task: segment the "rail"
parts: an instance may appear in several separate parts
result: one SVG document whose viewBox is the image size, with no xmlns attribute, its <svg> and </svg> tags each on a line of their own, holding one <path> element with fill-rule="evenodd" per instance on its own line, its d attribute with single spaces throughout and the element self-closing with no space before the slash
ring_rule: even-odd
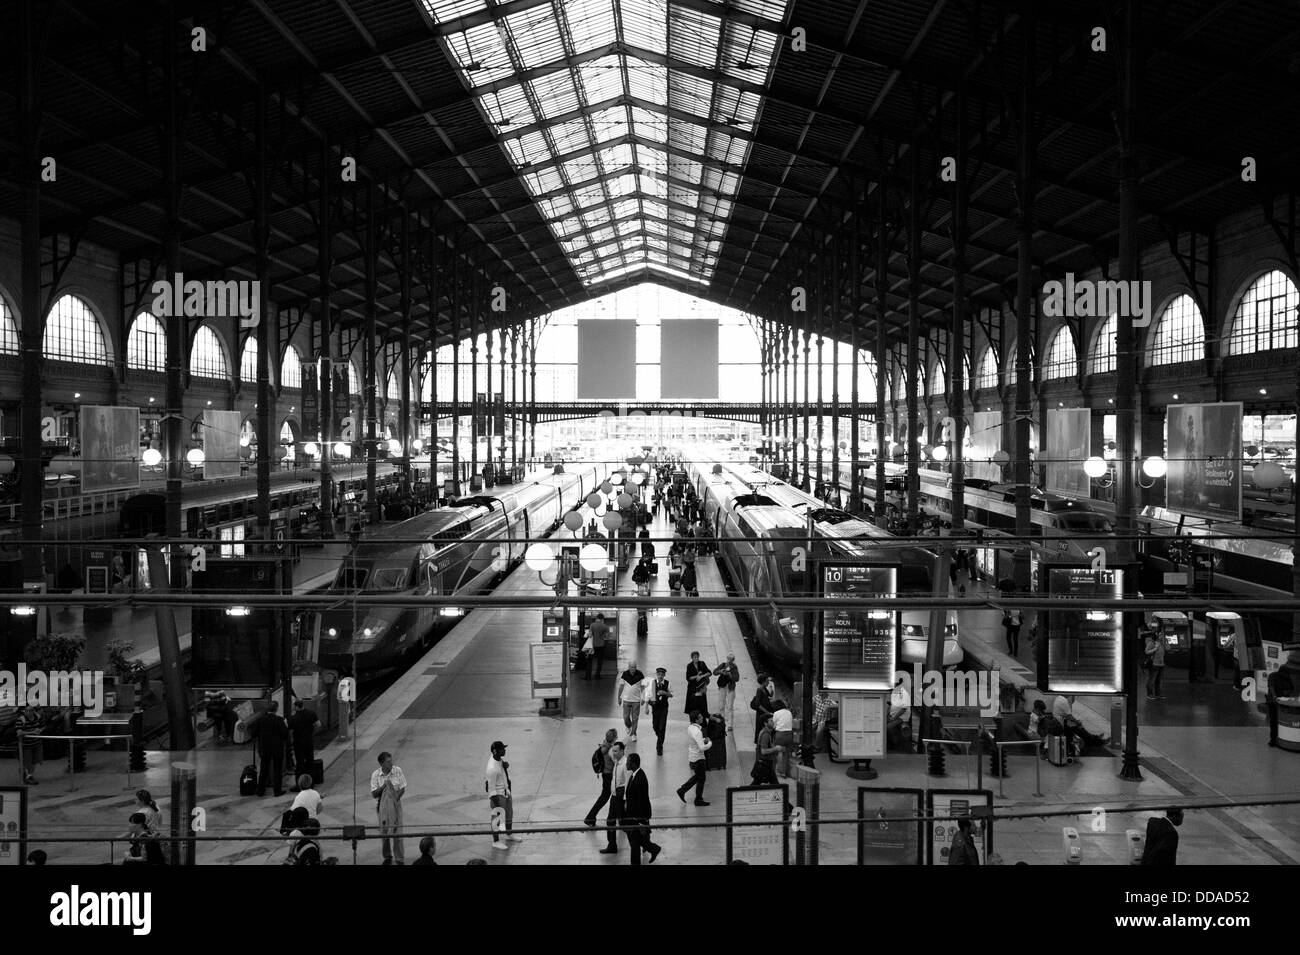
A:
<svg viewBox="0 0 1300 955">
<path fill-rule="evenodd" d="M 17 760 L 20 779 L 25 772 L 26 765 L 23 756 L 23 748 L 27 740 L 36 740 L 35 745 L 47 740 L 61 740 L 73 742 L 80 740 L 86 741 L 105 740 L 125 740 L 128 744 L 126 755 L 127 759 L 127 789 L 131 788 L 130 742 L 135 738 L 133 734 L 61 734 L 53 735 L 40 732 L 27 734 L 22 730 L 17 730 Z M 69 745 L 68 752 L 69 791 L 74 791 L 77 772 L 75 766 L 76 746 Z"/>
<path fill-rule="evenodd" d="M 1002 747 L 1027 746 L 1041 747 L 1042 743 L 1041 739 L 1030 739 L 1032 740 L 994 741 L 998 749 L 997 755 L 999 768 L 1005 764 L 1002 754 Z M 1037 798 L 1043 798 L 1041 783 L 1041 774 L 1040 759 L 1034 758 L 1035 772 L 1035 791 L 1031 794 Z M 999 797 L 1004 799 L 1004 779 L 1007 773 L 999 772 Z"/>
</svg>

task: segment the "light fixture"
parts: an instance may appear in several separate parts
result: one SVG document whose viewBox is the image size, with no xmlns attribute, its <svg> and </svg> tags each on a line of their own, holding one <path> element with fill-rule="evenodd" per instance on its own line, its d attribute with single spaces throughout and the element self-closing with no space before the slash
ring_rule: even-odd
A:
<svg viewBox="0 0 1300 955">
<path fill-rule="evenodd" d="M 598 572 L 605 569 L 608 558 L 608 554 L 602 545 L 595 543 L 589 543 L 582 546 L 579 553 L 579 562 L 582 568 L 589 572 Z"/>
<path fill-rule="evenodd" d="M 141 456 L 141 462 L 144 466 L 153 467 L 161 463 L 162 457 L 161 452 L 154 448 L 149 448 L 144 450 Z"/>
<path fill-rule="evenodd" d="M 10 614 L 17 616 L 34 616 L 36 613 L 36 608 L 32 606 L 24 605 L 22 606 L 15 606 L 10 608 Z"/>
<path fill-rule="evenodd" d="M 226 609 L 226 615 L 234 617 L 248 617 L 251 613 L 251 609 L 246 606 L 233 606 Z"/>
<path fill-rule="evenodd" d="M 1287 475 L 1283 468 L 1275 462 L 1264 462 L 1254 468 L 1252 474 L 1253 481 L 1256 487 L 1263 490 L 1271 490 L 1282 486 L 1287 481 Z"/>
<path fill-rule="evenodd" d="M 401 454 L 402 445 L 400 441 L 396 439 L 391 439 L 386 443 L 390 454 L 395 456 Z"/>
<path fill-rule="evenodd" d="M 210 400 L 209 399 L 206 403 L 207 406 L 210 407 L 212 406 L 212 401 Z"/>
<path fill-rule="evenodd" d="M 458 617 L 463 616 L 465 612 L 463 608 L 457 607 L 451 607 L 449 606 L 440 608 L 439 615 L 445 617 Z"/>
<path fill-rule="evenodd" d="M 308 441 L 303 446 L 303 450 L 304 454 L 314 457 L 318 455 L 320 452 L 319 446 L 314 442 Z"/>
<path fill-rule="evenodd" d="M 1152 456 L 1145 459 L 1142 463 L 1142 473 L 1154 480 L 1165 476 L 1167 472 L 1167 463 L 1163 457 L 1159 456 Z M 1153 486 L 1148 484 L 1143 484 L 1139 481 L 1140 486 L 1147 488 Z"/>
<path fill-rule="evenodd" d="M 1097 456 L 1090 456 L 1083 462 L 1083 468 L 1088 477 L 1095 479 L 1101 478 L 1107 473 L 1109 469 L 1104 459 Z"/>
<path fill-rule="evenodd" d="M 75 392 L 74 395 L 74 399 L 80 399 L 81 397 L 81 393 L 79 392 Z"/>
<path fill-rule="evenodd" d="M 240 436 L 239 441 L 239 446 L 245 448 L 250 447 L 251 443 L 251 440 L 249 436 L 245 434 Z"/>
<path fill-rule="evenodd" d="M 1108 404 L 1114 405 L 1114 398 L 1108 398 Z"/>
<path fill-rule="evenodd" d="M 1267 389 L 1265 388 L 1260 388 L 1259 390 L 1259 394 L 1262 395 L 1267 395 Z"/>
<path fill-rule="evenodd" d="M 420 438 L 416 438 L 412 440 L 412 448 L 417 454 L 421 451 L 424 446 L 424 442 Z"/>
<path fill-rule="evenodd" d="M 946 447 L 942 445 L 934 447 L 931 453 L 931 457 L 936 461 L 941 462 L 946 460 L 948 456 L 948 452 Z"/>
<path fill-rule="evenodd" d="M 197 467 L 203 464 L 205 459 L 205 454 L 203 450 L 199 448 L 191 448 L 186 455 L 186 459 L 190 465 Z"/>
<path fill-rule="evenodd" d="M 526 565 L 532 570 L 539 573 L 543 572 L 551 568 L 555 561 L 555 554 L 550 545 L 545 542 L 539 541 L 529 545 L 525 552 L 524 559 Z"/>
<path fill-rule="evenodd" d="M 1179 394 L 1175 393 L 1172 395 L 1172 399 L 1176 401 L 1180 399 L 1180 398 Z"/>
<path fill-rule="evenodd" d="M 332 638 L 337 637 L 337 629 L 332 627 L 328 629 L 328 636 Z"/>
<path fill-rule="evenodd" d="M 340 441 L 335 444 L 333 449 L 335 454 L 341 457 L 347 458 L 351 458 L 351 447 L 350 445 Z"/>
<path fill-rule="evenodd" d="M 151 396 L 149 399 L 149 403 L 154 403 L 155 401 L 155 397 Z"/>
</svg>

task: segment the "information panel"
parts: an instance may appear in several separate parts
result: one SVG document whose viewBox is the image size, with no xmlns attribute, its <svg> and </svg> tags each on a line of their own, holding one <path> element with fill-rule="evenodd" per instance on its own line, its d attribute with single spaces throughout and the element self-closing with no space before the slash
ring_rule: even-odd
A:
<svg viewBox="0 0 1300 955">
<path fill-rule="evenodd" d="M 925 824 L 922 820 L 923 789 L 859 787 L 858 792 L 858 865 L 873 865 L 920 866 L 924 864 Z M 908 817 L 915 817 L 915 821 L 908 821 Z"/>
<path fill-rule="evenodd" d="M 890 691 L 895 681 L 897 614 L 877 608 L 871 609 L 856 602 L 871 599 L 893 598 L 896 591 L 897 568 L 890 566 L 834 563 L 820 565 L 821 596 L 825 599 L 846 601 L 845 607 L 822 611 L 819 669 L 822 686 L 829 690 Z"/>
<path fill-rule="evenodd" d="M 27 831 L 27 793 L 25 787 L 2 787 L 0 791 L 0 866 L 25 864 L 26 852 L 25 835 Z"/>
<path fill-rule="evenodd" d="M 727 789 L 727 816 L 726 863 L 741 860 L 750 865 L 788 865 L 789 848 L 784 823 L 784 808 L 788 801 L 788 786 L 769 786 L 732 787 Z M 764 821 L 772 821 L 770 826 L 747 825 L 733 828 L 734 823 Z"/>
<path fill-rule="evenodd" d="M 530 645 L 530 656 L 533 694 L 535 698 L 552 698 L 560 695 L 564 684 L 565 662 L 565 648 L 563 643 L 547 642 Z"/>
<path fill-rule="evenodd" d="M 992 828 L 990 824 L 993 797 L 991 792 L 986 790 L 935 790 L 927 792 L 927 816 L 972 816 L 971 834 L 978 853 L 981 866 L 988 864 L 988 856 L 993 847 Z M 929 865 L 946 865 L 958 827 L 956 818 L 944 819 L 934 819 L 930 820 Z"/>
<path fill-rule="evenodd" d="M 842 693 L 839 698 L 839 718 L 840 738 L 839 756 L 843 758 L 867 759 L 885 756 L 885 696 L 874 694 Z"/>
<path fill-rule="evenodd" d="M 1050 567 L 1047 574 L 1047 593 L 1054 597 L 1079 599 L 1082 604 L 1078 610 L 1049 612 L 1048 617 L 1048 639 L 1039 643 L 1037 654 L 1039 688 L 1046 692 L 1069 693 L 1119 693 L 1122 687 L 1122 613 L 1087 605 L 1089 598 L 1118 599 L 1122 597 L 1122 569 L 1093 570 L 1083 567 Z"/>
</svg>

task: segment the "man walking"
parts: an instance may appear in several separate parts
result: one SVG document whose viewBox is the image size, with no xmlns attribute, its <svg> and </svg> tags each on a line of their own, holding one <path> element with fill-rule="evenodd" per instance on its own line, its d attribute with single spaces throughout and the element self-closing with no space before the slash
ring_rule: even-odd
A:
<svg viewBox="0 0 1300 955">
<path fill-rule="evenodd" d="M 705 737 L 702 729 L 704 716 L 700 709 L 690 711 L 691 724 L 687 727 L 688 739 L 688 762 L 693 775 L 676 790 L 679 797 L 684 804 L 686 792 L 693 786 L 695 790 L 694 806 L 706 806 L 710 804 L 702 799 L 707 769 L 706 752 L 711 748 L 712 742 Z"/>
<path fill-rule="evenodd" d="M 1023 623 L 1023 616 L 1019 610 L 1006 610 L 1004 614 L 1002 623 L 1006 632 L 1007 651 L 1013 657 L 1018 657 L 1020 631 Z"/>
<path fill-rule="evenodd" d="M 718 706 L 718 713 L 724 717 L 728 731 L 732 731 L 732 724 L 734 717 L 734 705 L 736 690 L 740 676 L 740 672 L 735 660 L 735 653 L 728 653 L 726 662 L 717 666 L 712 673 L 717 676 L 717 685 L 720 695 Z"/>
<path fill-rule="evenodd" d="M 589 628 L 591 654 L 587 661 L 587 672 L 583 679 L 590 679 L 593 662 L 596 670 L 595 676 L 598 680 L 602 676 L 605 643 L 609 633 L 609 628 L 602 613 L 598 613 L 594 621 Z"/>
<path fill-rule="evenodd" d="M 1165 817 L 1152 816 L 1148 822 L 1141 865 L 1175 865 L 1179 840 L 1177 829 L 1182 823 L 1184 818 L 1183 809 L 1175 807 L 1167 810 Z"/>
<path fill-rule="evenodd" d="M 657 739 L 656 747 L 657 755 L 662 756 L 668 713 L 668 701 L 673 696 L 666 675 L 666 668 L 659 666 L 656 670 L 656 676 L 648 691 L 649 696 L 645 704 L 651 709 L 652 719 L 652 726 Z"/>
<path fill-rule="evenodd" d="M 598 812 L 610 801 L 614 763 L 611 750 L 617 739 L 617 729 L 611 728 L 605 734 L 604 742 L 600 744 L 598 748 L 601 754 L 601 764 L 599 770 L 602 782 L 602 787 L 600 795 L 584 819 L 584 824 L 590 828 L 595 826 Z M 593 752 L 593 765 L 595 755 Z"/>
<path fill-rule="evenodd" d="M 295 773 L 312 775 L 314 758 L 314 734 L 320 727 L 320 722 L 316 713 L 306 707 L 304 699 L 294 699 L 294 712 L 288 720 L 292 743 Z"/>
<path fill-rule="evenodd" d="M 630 660 L 627 668 L 620 676 L 617 695 L 617 701 L 622 707 L 624 721 L 628 734 L 627 738 L 630 743 L 638 740 L 636 735 L 646 679 L 645 674 L 637 668 L 636 660 Z"/>
<path fill-rule="evenodd" d="M 272 700 L 263 716 L 254 724 L 258 741 L 258 753 L 261 763 L 257 792 L 258 797 L 265 797 L 268 782 L 277 798 L 283 796 L 283 774 L 285 745 L 288 737 L 288 728 L 283 717 L 278 714 L 278 702 Z"/>
<path fill-rule="evenodd" d="M 509 763 L 504 758 L 507 744 L 499 740 L 492 743 L 490 749 L 491 754 L 486 768 L 485 790 L 489 797 L 491 812 L 493 835 L 493 849 L 508 850 L 507 842 L 521 842 L 523 837 L 512 835 L 513 810 L 510 780 L 508 772 Z M 503 841 L 497 822 L 497 809 L 503 810 L 503 827 L 506 834 Z"/>
<path fill-rule="evenodd" d="M 606 821 L 607 847 L 598 851 L 602 854 L 612 854 L 618 852 L 617 834 L 619 825 L 624 813 L 624 807 L 627 773 L 624 743 L 616 741 L 611 746 L 610 755 L 613 761 L 613 770 L 611 782 L 611 792 Z"/>
<path fill-rule="evenodd" d="M 651 841 L 650 822 L 652 811 L 646 774 L 641 770 L 639 753 L 631 753 L 626 757 L 627 773 L 626 792 L 624 802 L 624 824 L 628 838 L 632 865 L 640 865 L 642 852 L 650 852 L 649 862 L 653 863 L 661 851 L 661 847 Z"/>
<path fill-rule="evenodd" d="M 391 753 L 384 751 L 378 755 L 379 768 L 372 773 L 370 789 L 372 797 L 376 799 L 384 865 L 403 864 L 404 854 L 400 832 L 402 825 L 402 800 L 407 784 L 404 774 L 400 768 L 394 765 Z"/>
</svg>

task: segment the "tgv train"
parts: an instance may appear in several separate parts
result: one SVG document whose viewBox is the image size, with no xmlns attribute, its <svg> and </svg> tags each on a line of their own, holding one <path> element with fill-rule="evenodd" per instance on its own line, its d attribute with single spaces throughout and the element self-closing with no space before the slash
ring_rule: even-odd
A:
<svg viewBox="0 0 1300 955">
<path fill-rule="evenodd" d="M 813 496 L 750 465 L 724 463 L 722 470 L 735 484 L 741 484 L 792 510 L 805 525 L 811 516 L 815 535 L 825 541 L 824 549 L 818 546 L 819 557 L 871 563 L 897 564 L 897 594 L 904 596 L 947 596 L 946 568 L 935 552 L 913 545 L 890 544 L 893 536 L 869 522 L 855 518 L 845 511 L 827 506 Z M 910 610 L 899 613 L 898 646 L 899 660 L 905 664 L 925 664 L 930 632 L 933 625 L 931 611 Z M 944 638 L 942 665 L 949 666 L 961 663 L 963 656 L 959 641 L 958 620 L 955 611 L 946 611 L 943 616 Z"/>
<path fill-rule="evenodd" d="M 566 473 L 545 475 L 529 483 L 497 487 L 490 493 L 459 499 L 454 504 L 426 512 L 387 527 L 359 542 L 344 558 L 332 592 L 340 598 L 339 607 L 320 614 L 320 666 L 346 672 L 362 672 L 394 668 L 412 649 L 429 645 L 462 614 L 458 608 L 359 606 L 355 618 L 346 598 L 356 593 L 401 596 L 474 595 L 490 587 L 521 559 L 529 541 L 550 534 L 568 509 L 574 509 L 608 477 L 608 464 L 574 465 Z"/>
</svg>

